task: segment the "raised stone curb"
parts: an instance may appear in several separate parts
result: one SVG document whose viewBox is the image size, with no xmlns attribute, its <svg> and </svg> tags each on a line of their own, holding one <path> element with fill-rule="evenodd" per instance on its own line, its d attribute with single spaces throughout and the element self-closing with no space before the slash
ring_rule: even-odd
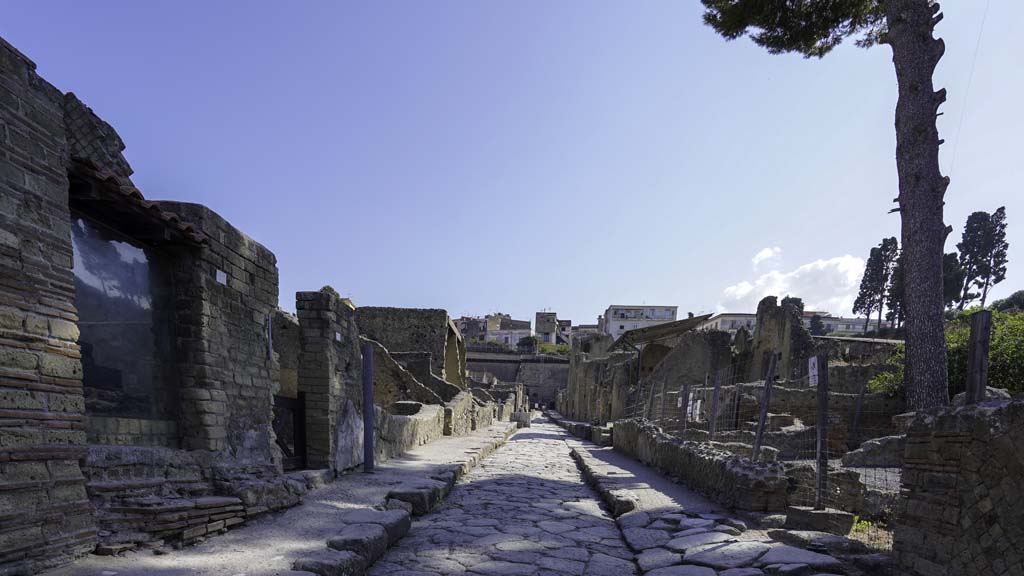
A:
<svg viewBox="0 0 1024 576">
<path fill-rule="evenodd" d="M 426 514 L 439 505 L 454 487 L 458 480 L 481 461 L 504 444 L 517 429 L 514 421 L 496 432 L 482 445 L 466 453 L 466 457 L 451 464 L 440 466 L 425 479 L 404 483 L 389 491 L 379 507 L 384 509 L 365 508 L 355 509 L 341 517 L 341 528 L 337 535 L 327 540 L 327 549 L 314 552 L 296 560 L 293 564 L 293 570 L 325 576 L 360 576 L 391 547 L 407 534 L 411 527 L 411 516 Z"/>
<path fill-rule="evenodd" d="M 636 509 L 638 505 L 638 499 L 636 495 L 627 489 L 618 486 L 615 480 L 598 472 L 598 463 L 587 449 L 580 447 L 574 447 L 570 445 L 570 454 L 577 463 L 586 481 L 597 490 L 602 499 L 611 508 L 612 516 L 617 518 Z"/>
</svg>

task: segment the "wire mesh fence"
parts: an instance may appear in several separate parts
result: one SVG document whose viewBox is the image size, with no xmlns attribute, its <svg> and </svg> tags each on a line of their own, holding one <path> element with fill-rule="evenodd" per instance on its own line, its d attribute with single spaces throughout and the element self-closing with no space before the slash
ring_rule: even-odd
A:
<svg viewBox="0 0 1024 576">
<path fill-rule="evenodd" d="M 818 516 L 831 532 L 848 534 L 877 550 L 891 549 L 891 528 L 900 488 L 903 440 L 893 417 L 905 411 L 898 395 L 872 385 L 872 379 L 895 369 L 887 360 L 893 345 L 863 342 L 831 342 L 817 347 L 818 355 L 781 365 L 775 354 L 758 363 L 762 378 L 752 378 L 750 360 L 706 372 L 685 382 L 642 378 L 629 395 L 625 416 L 646 418 L 682 440 L 714 443 L 715 447 L 761 461 L 777 461 L 783 465 L 790 484 L 789 505 L 824 511 Z"/>
</svg>

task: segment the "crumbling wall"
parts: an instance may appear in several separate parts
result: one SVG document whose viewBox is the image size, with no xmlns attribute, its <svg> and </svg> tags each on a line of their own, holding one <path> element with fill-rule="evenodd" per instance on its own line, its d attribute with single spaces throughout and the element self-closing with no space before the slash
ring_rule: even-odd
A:
<svg viewBox="0 0 1024 576">
<path fill-rule="evenodd" d="M 556 409 L 569 419 L 602 425 L 624 417 L 628 405 L 631 392 L 635 391 L 636 375 L 636 353 L 618 352 L 605 357 L 590 359 L 588 355 L 574 350 L 571 359 L 568 386 L 556 398 Z"/>
<path fill-rule="evenodd" d="M 463 436 L 469 434 L 473 429 L 474 414 L 476 409 L 476 405 L 472 393 L 465 391 L 460 393 L 454 398 L 445 404 L 444 411 L 444 435 L 449 436 Z"/>
<path fill-rule="evenodd" d="M 990 401 L 977 405 L 935 411 L 916 417 L 908 432 L 902 481 L 901 502 L 894 535 L 893 552 L 899 565 L 908 572 L 924 576 L 956 576 L 1024 574 L 1024 503 L 1020 496 L 1024 491 L 1024 399 Z"/>
<path fill-rule="evenodd" d="M 664 433 L 660 428 L 641 418 L 615 421 L 612 437 L 614 448 L 664 472 L 669 476 L 679 478 L 688 486 L 701 492 L 718 503 L 731 508 L 763 512 L 780 511 L 786 508 L 787 478 L 780 463 L 754 462 L 728 451 L 715 448 L 706 443 L 683 441 Z"/>
<path fill-rule="evenodd" d="M 548 362 L 542 361 L 525 361 L 520 364 L 517 381 L 522 384 L 530 398 L 531 403 L 538 403 L 543 407 L 554 406 L 558 392 L 566 388 L 568 384 L 570 366 L 568 362 Z"/>
<path fill-rule="evenodd" d="M 407 370 L 400 364 L 394 360 L 385 348 L 379 343 L 364 337 L 360 337 L 361 341 L 370 343 L 374 350 L 374 403 L 379 406 L 387 408 L 399 401 L 414 401 L 423 404 L 441 405 L 445 402 L 438 394 L 420 382 Z"/>
<path fill-rule="evenodd" d="M 760 301 L 757 308 L 755 328 L 751 342 L 741 347 L 745 350 L 749 350 L 749 362 L 746 357 L 741 359 L 741 365 L 749 365 L 747 381 L 763 380 L 766 367 L 767 354 L 774 353 L 778 355 L 778 362 L 776 374 L 785 379 L 811 354 L 814 346 L 810 335 L 802 323 L 802 307 L 796 299 L 784 298 L 780 305 L 775 296 L 767 296 Z"/>
<path fill-rule="evenodd" d="M 36 74 L 33 63 L 0 38 L 0 162 L 0 275 L 5 279 L 0 284 L 0 526 L 0 571 L 33 573 L 89 552 L 96 544 L 96 526 L 79 463 L 85 456 L 86 437 L 76 310 L 74 306 L 67 165 L 68 152 L 63 115 L 63 94 Z"/>
<path fill-rule="evenodd" d="M 458 343 L 453 341 L 451 352 L 449 348 L 449 340 L 461 338 L 451 322 L 446 311 L 441 309 L 422 309 L 379 307 L 359 307 L 354 314 L 361 334 L 380 343 L 391 352 L 426 352 L 430 353 L 431 373 L 464 389 L 462 378 L 466 371 L 465 354 L 459 355 Z"/>
<path fill-rule="evenodd" d="M 431 370 L 432 355 L 428 352 L 389 352 L 391 357 L 414 376 L 417 381 L 437 395 L 445 402 L 449 401 L 462 391 L 460 387 L 434 374 Z"/>
<path fill-rule="evenodd" d="M 278 308 L 274 313 L 272 321 L 272 336 L 273 350 L 278 356 L 280 384 L 277 394 L 291 398 L 297 397 L 298 385 L 298 370 L 299 356 L 301 352 L 301 338 L 299 321 L 296 316 Z"/>
</svg>

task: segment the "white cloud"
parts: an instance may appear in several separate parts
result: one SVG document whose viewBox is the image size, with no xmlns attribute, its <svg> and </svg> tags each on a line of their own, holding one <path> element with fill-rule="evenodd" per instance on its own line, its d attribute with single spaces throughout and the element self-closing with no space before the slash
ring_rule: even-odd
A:
<svg viewBox="0 0 1024 576">
<path fill-rule="evenodd" d="M 782 250 L 779 246 L 773 247 L 765 247 L 752 257 L 752 262 L 755 269 L 763 262 L 768 260 L 777 259 L 781 256 Z"/>
<path fill-rule="evenodd" d="M 803 265 L 789 272 L 771 270 L 752 280 L 744 280 L 724 289 L 722 301 L 718 305 L 718 312 L 755 312 L 758 302 L 765 296 L 773 295 L 781 298 L 787 295 L 803 298 L 805 309 L 830 312 L 835 315 L 850 315 L 864 268 L 864 260 L 850 255 L 845 255 L 824 260 L 820 259 Z M 762 254 L 771 249 L 767 248 L 754 257 L 755 266 Z"/>
</svg>

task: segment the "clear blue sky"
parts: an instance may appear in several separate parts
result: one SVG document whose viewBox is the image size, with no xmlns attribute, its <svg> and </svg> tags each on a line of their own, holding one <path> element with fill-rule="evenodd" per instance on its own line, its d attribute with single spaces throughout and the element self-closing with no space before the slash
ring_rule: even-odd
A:
<svg viewBox="0 0 1024 576">
<path fill-rule="evenodd" d="M 445 307 L 454 315 L 505 311 L 530 320 L 544 307 L 576 322 L 591 322 L 611 303 L 675 304 L 685 311 L 751 310 L 765 292 L 792 292 L 816 307 L 847 314 L 864 256 L 884 236 L 899 235 L 899 216 L 887 214 L 897 193 L 894 154 L 895 79 L 888 47 L 861 50 L 846 44 L 821 61 L 768 54 L 745 39 L 727 43 L 701 24 L 699 3 L 691 1 L 170 2 L 3 0 L 0 34 L 35 61 L 41 74 L 60 89 L 75 92 L 124 137 L 136 184 L 148 198 L 206 203 L 278 255 L 282 307 L 294 309 L 293 292 L 331 284 L 361 305 Z M 1020 99 L 1024 89 L 1024 1 L 992 0 L 966 108 L 967 85 L 985 1 L 946 1 L 939 33 L 948 47 L 935 81 L 950 92 L 940 123 L 943 171 L 951 176 L 945 221 L 955 227 L 946 248 L 953 249 L 968 213 L 1007 205 L 1011 249 L 1008 279 L 992 292 L 996 299 L 1024 286 L 1024 207 Z"/>
</svg>

